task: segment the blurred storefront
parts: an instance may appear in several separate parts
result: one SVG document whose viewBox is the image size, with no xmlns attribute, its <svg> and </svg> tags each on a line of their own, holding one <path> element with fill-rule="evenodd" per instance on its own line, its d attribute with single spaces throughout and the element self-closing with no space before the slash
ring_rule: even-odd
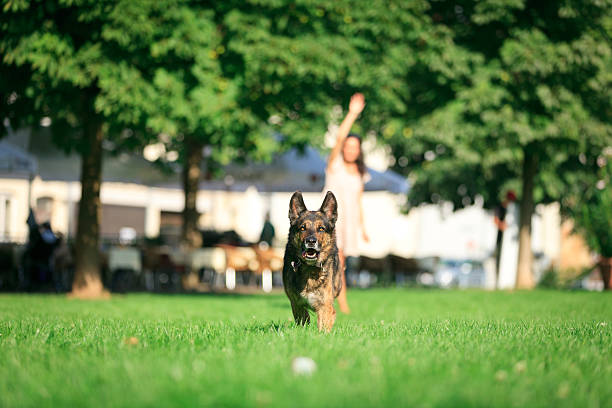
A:
<svg viewBox="0 0 612 408">
<path fill-rule="evenodd" d="M 360 244 L 362 254 L 370 258 L 381 258 L 391 254 L 407 258 L 437 257 L 451 259 L 488 259 L 493 252 L 496 232 L 491 212 L 475 206 L 454 212 L 445 205 L 428 205 L 412 209 L 407 215 L 402 212 L 409 186 L 407 181 L 398 174 L 379 167 L 380 172 L 370 167 L 371 180 L 366 185 L 363 201 L 366 227 L 371 242 Z M 294 190 L 302 190 L 308 208 L 318 208 L 322 200 L 325 170 L 325 159 L 314 149 L 308 147 L 302 151 L 294 149 L 277 156 L 269 164 L 259 163 L 226 166 L 224 179 L 201 182 L 196 205 L 200 213 L 200 228 L 204 230 L 234 231 L 248 242 L 257 242 L 267 212 L 276 231 L 275 246 L 284 246 L 289 225 L 287 215 L 288 201 Z M 71 238 L 76 232 L 76 215 L 80 193 L 78 156 L 65 154 L 53 147 L 47 134 L 36 134 L 36 143 L 31 143 L 28 132 L 9 135 L 2 143 L 2 155 L 20 157 L 23 167 L 19 172 L 4 165 L 0 169 L 0 238 L 23 242 L 27 234 L 28 199 L 40 223 L 43 218 L 51 223 L 53 229 Z M 181 226 L 181 214 L 184 200 L 179 175 L 163 173 L 139 155 L 105 156 L 101 194 L 103 239 L 117 237 L 122 229 L 129 228 L 138 235 L 150 238 L 165 237 L 168 243 L 176 243 Z M 558 259 L 561 251 L 561 225 L 558 206 L 538 206 L 533 220 L 534 252 L 549 263 Z"/>
</svg>

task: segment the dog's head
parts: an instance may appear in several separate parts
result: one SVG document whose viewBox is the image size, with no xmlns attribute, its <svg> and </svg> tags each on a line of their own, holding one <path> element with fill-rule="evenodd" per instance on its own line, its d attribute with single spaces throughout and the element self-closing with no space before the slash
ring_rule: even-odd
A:
<svg viewBox="0 0 612 408">
<path fill-rule="evenodd" d="M 337 202 L 335 197 L 331 191 L 328 191 L 319 210 L 317 211 L 308 211 L 304 203 L 301 192 L 294 193 L 290 200 L 289 211 L 289 217 L 291 225 L 290 238 L 295 248 L 301 251 L 301 257 L 304 262 L 312 265 L 317 263 L 322 252 L 326 252 L 330 250 L 334 243 L 334 229 L 337 218 Z"/>
</svg>

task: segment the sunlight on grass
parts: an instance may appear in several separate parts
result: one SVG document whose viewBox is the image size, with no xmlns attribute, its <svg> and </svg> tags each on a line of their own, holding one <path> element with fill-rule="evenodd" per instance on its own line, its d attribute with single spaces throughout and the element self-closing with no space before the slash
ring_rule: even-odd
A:
<svg viewBox="0 0 612 408">
<path fill-rule="evenodd" d="M 340 315 L 331 335 L 319 334 L 314 327 L 295 327 L 290 318 L 289 304 L 285 296 L 135 295 L 115 296 L 109 301 L 77 301 L 58 296 L 1 295 L 0 301 L 0 407 L 60 405 L 69 406 L 390 406 L 400 405 L 443 406 L 604 406 L 612 400 L 610 351 L 612 347 L 612 297 L 600 293 L 526 292 L 508 293 L 402 290 L 350 291 L 353 315 Z M 314 359 L 316 370 L 310 377 L 293 374 L 292 360 L 300 355 Z"/>
</svg>

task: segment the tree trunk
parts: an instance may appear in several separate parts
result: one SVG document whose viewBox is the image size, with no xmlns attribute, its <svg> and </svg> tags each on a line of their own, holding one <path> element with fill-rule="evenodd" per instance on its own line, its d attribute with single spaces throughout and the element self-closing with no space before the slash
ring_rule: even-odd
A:
<svg viewBox="0 0 612 408">
<path fill-rule="evenodd" d="M 196 248 L 202 246 L 202 240 L 201 235 L 198 229 L 198 223 L 199 215 L 196 206 L 197 195 L 201 176 L 201 167 L 203 158 L 202 153 L 202 144 L 186 138 L 185 143 L 186 154 L 185 155 L 185 161 L 183 169 L 183 185 L 185 200 L 183 215 L 182 243 L 189 248 Z"/>
<path fill-rule="evenodd" d="M 532 268 L 531 225 L 532 216 L 534 211 L 534 200 L 533 196 L 534 184 L 534 180 L 538 164 L 537 155 L 526 147 L 524 153 L 522 173 L 522 195 L 520 205 L 519 236 L 519 256 L 517 269 L 516 286 L 517 289 L 532 289 L 535 285 Z"/>
<path fill-rule="evenodd" d="M 102 153 L 103 125 L 102 121 L 92 115 L 86 115 L 84 122 L 84 132 L 83 137 L 85 141 L 82 152 L 81 181 L 82 192 L 79 206 L 77 232 L 75 246 L 75 273 L 71 296 L 86 298 L 96 298 L 108 295 L 103 286 L 100 273 L 99 232 L 101 206 L 100 197 Z"/>
<path fill-rule="evenodd" d="M 598 267 L 603 283 L 604 291 L 611 291 L 612 281 L 611 271 L 612 269 L 612 258 L 601 257 L 598 263 Z"/>
</svg>

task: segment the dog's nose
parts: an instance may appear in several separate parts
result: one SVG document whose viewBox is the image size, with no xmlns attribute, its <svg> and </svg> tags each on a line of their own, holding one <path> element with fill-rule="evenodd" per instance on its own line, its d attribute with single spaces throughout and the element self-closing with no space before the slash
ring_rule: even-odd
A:
<svg viewBox="0 0 612 408">
<path fill-rule="evenodd" d="M 306 244 L 310 244 L 313 245 L 317 243 L 317 241 L 316 237 L 312 236 L 310 236 L 306 238 L 305 241 Z"/>
</svg>

